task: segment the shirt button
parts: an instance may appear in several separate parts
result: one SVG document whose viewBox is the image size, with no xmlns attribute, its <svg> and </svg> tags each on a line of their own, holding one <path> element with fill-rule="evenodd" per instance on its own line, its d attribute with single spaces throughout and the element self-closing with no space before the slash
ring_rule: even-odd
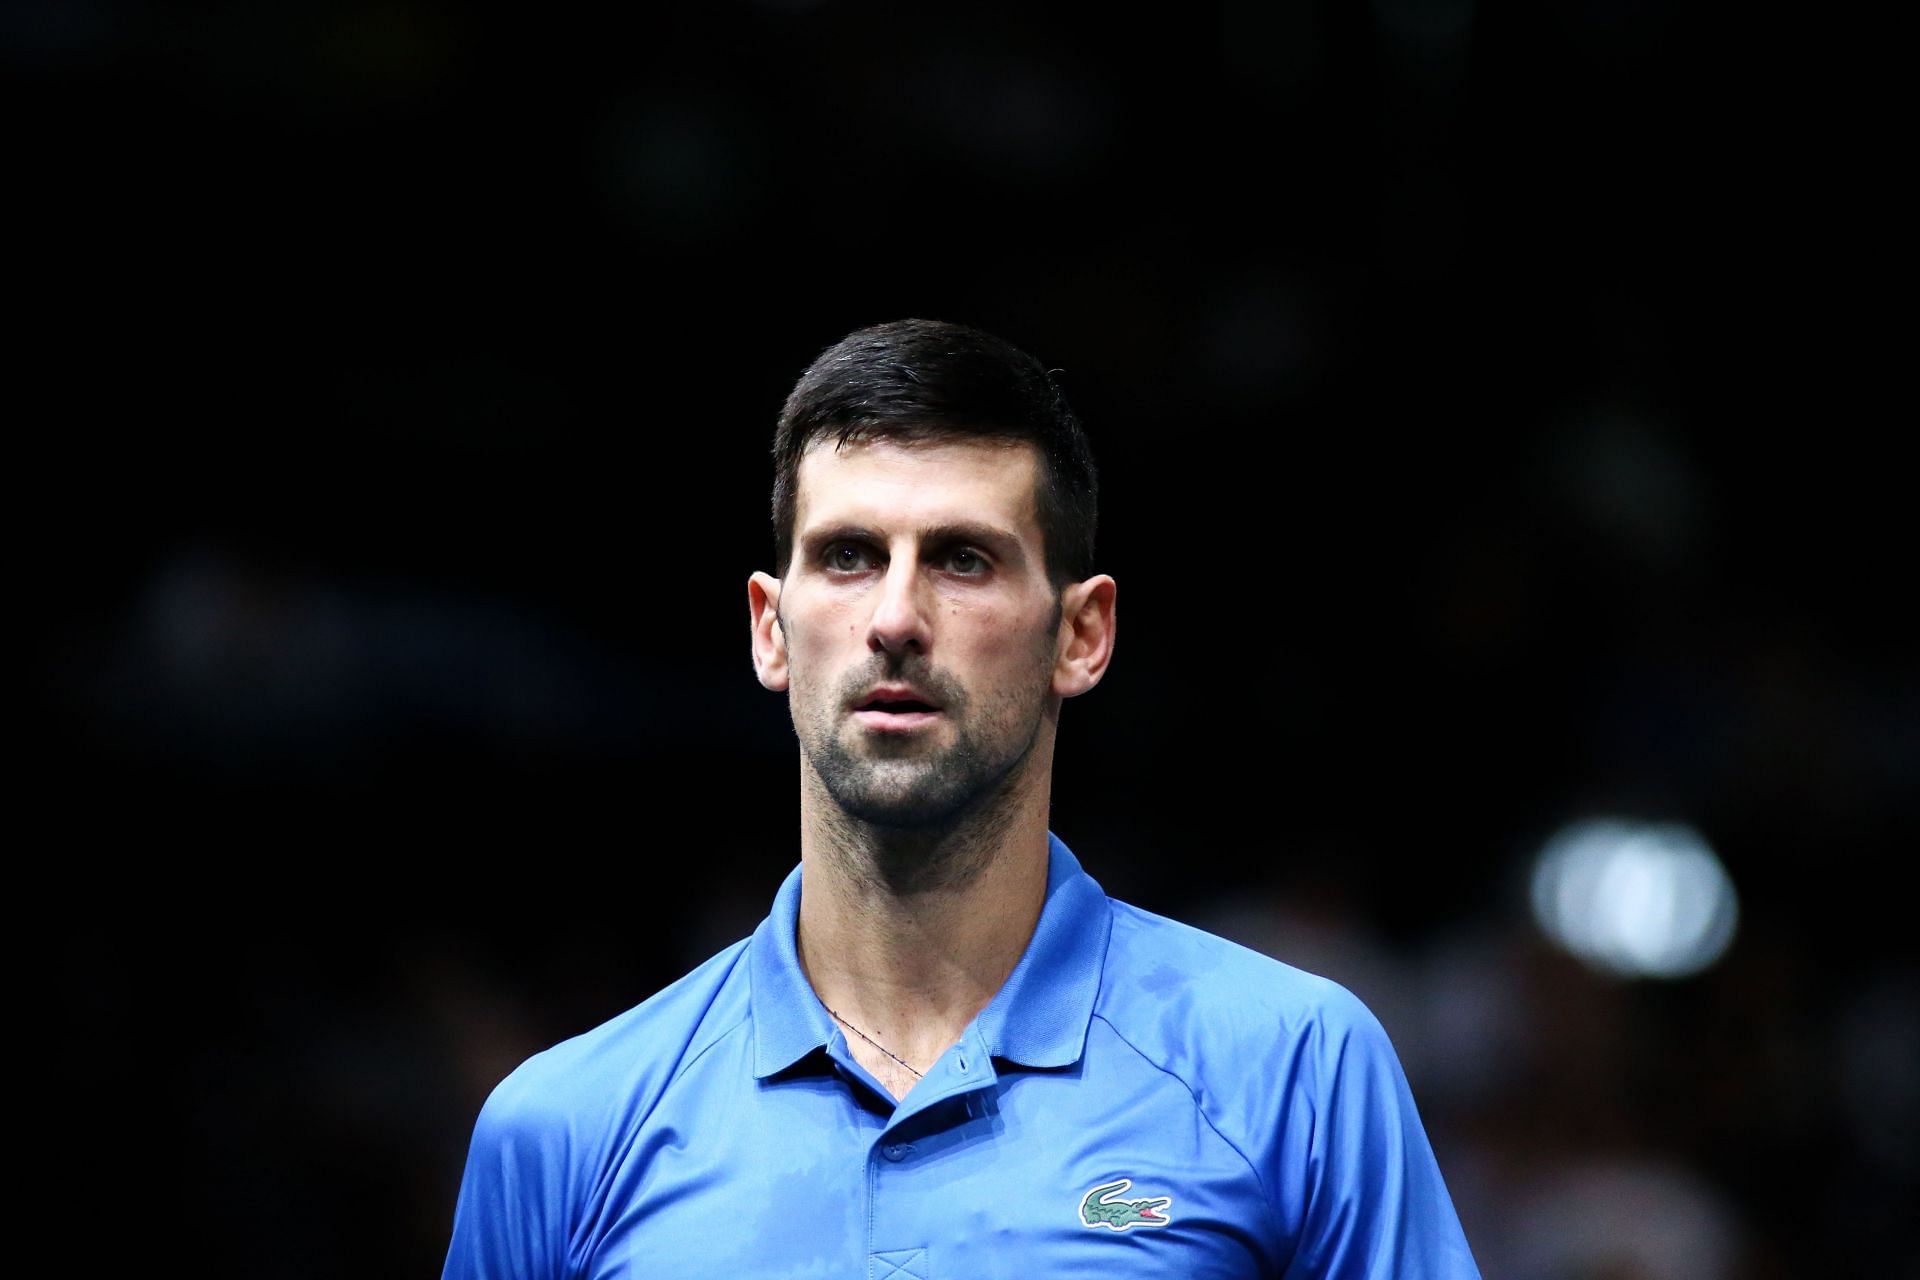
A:
<svg viewBox="0 0 1920 1280">
<path fill-rule="evenodd" d="M 886 1145 L 882 1150 L 883 1157 L 890 1162 L 899 1162 L 915 1150 L 911 1144 L 896 1143 Z"/>
</svg>

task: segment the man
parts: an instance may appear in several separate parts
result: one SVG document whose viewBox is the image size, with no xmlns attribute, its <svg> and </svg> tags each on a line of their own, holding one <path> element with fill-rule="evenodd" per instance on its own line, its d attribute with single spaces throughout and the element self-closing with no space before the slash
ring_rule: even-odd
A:
<svg viewBox="0 0 1920 1280">
<path fill-rule="evenodd" d="M 749 579 L 753 661 L 762 685 L 786 693 L 800 747 L 801 857 L 756 933 L 613 1021 L 531 1058 L 496 1088 L 477 1121 L 444 1275 L 466 1277 L 972 1277 L 1471 1277 L 1477 1274 L 1399 1066 L 1377 1020 L 1337 985 L 1106 897 L 1048 825 L 1050 774 L 1061 703 L 1100 682 L 1115 647 L 1115 580 L 1092 570 L 1096 472 L 1082 432 L 1045 369 L 998 338 L 958 326 L 911 320 L 857 332 L 823 353 L 788 397 L 776 436 L 776 576 Z"/>
</svg>

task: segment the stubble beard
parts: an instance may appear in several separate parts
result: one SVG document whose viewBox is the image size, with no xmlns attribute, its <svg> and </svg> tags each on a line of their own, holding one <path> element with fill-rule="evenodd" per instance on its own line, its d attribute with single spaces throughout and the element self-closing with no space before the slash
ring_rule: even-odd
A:
<svg viewBox="0 0 1920 1280">
<path fill-rule="evenodd" d="M 872 744 L 866 753 L 852 748 L 830 725 L 819 725 L 811 735 L 801 730 L 802 749 L 833 804 L 851 819 L 879 828 L 902 831 L 932 831 L 950 828 L 1006 790 L 1038 740 L 1041 717 L 1035 710 L 1020 718 L 1012 704 L 999 716 L 986 709 L 991 719 L 976 732 L 962 727 L 948 746 L 936 752 L 914 742 Z M 951 717 L 966 709 L 967 703 L 943 702 L 941 715 Z"/>
<path fill-rule="evenodd" d="M 875 872 L 895 891 L 949 886 L 971 878 L 1014 816 L 1012 801 L 1050 712 L 1051 634 L 1043 634 L 1044 649 L 1036 648 L 1032 677 L 1025 687 L 998 691 L 978 701 L 941 670 L 911 658 L 893 658 L 849 674 L 827 700 L 789 701 L 796 733 L 809 770 L 831 804 L 826 816 L 845 844 L 869 850 Z M 845 725 L 844 709 L 874 685 L 890 681 L 908 682 L 938 702 L 943 719 L 955 729 L 951 743 L 935 751 L 911 734 L 894 740 Z"/>
</svg>

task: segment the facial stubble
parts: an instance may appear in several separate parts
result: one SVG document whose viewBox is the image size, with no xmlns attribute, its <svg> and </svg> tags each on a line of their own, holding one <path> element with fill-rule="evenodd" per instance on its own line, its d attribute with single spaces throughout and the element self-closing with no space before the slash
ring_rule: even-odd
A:
<svg viewBox="0 0 1920 1280">
<path fill-rule="evenodd" d="M 982 819 L 992 826 L 996 800 L 1009 794 L 1050 716 L 1053 643 L 1060 613 L 1057 600 L 1052 623 L 1035 637 L 1029 678 L 1015 687 L 972 694 L 951 674 L 911 653 L 874 655 L 875 661 L 847 674 L 827 699 L 805 699 L 790 691 L 790 711 L 803 756 L 836 808 L 849 819 L 890 833 L 936 835 Z M 871 734 L 848 722 L 844 711 L 877 684 L 908 683 L 934 701 L 955 735 L 946 747 L 934 750 L 916 732 L 898 735 Z M 804 640 L 780 617 L 791 663 Z"/>
</svg>

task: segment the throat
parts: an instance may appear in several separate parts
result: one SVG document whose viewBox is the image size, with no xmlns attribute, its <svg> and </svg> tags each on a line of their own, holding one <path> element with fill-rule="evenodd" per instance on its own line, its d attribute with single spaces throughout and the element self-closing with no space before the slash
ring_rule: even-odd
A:
<svg viewBox="0 0 1920 1280">
<path fill-rule="evenodd" d="M 1002 987 L 1028 946 L 1043 906 L 1047 880 L 1048 839 L 1043 825 L 1029 838 L 986 846 L 980 870 L 956 884 L 910 893 L 898 892 L 862 864 L 864 851 L 818 841 L 803 849 L 804 866 L 795 942 L 802 970 L 857 1061 L 898 1099 L 955 1044 Z"/>
<path fill-rule="evenodd" d="M 821 815 L 819 851 L 845 889 L 865 899 L 869 910 L 937 913 L 979 891 L 993 892 L 989 881 L 997 877 L 1018 814 L 997 788 L 987 802 L 957 816 L 954 822 L 911 827 L 882 827 L 828 807 Z"/>
</svg>

